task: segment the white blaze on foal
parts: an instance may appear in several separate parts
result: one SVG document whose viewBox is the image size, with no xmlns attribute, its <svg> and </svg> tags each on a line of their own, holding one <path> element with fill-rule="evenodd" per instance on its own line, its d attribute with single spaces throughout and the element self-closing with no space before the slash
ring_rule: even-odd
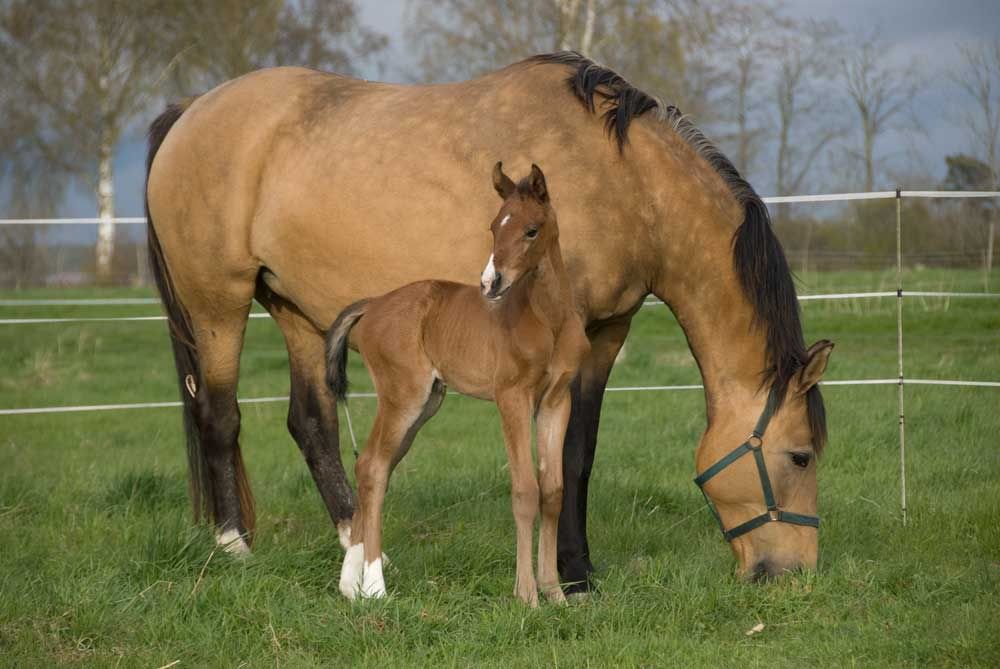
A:
<svg viewBox="0 0 1000 669">
<path fill-rule="evenodd" d="M 496 274 L 494 264 L 494 257 L 491 253 L 488 263 L 481 276 L 481 282 L 483 286 L 490 286 L 495 279 Z"/>
</svg>

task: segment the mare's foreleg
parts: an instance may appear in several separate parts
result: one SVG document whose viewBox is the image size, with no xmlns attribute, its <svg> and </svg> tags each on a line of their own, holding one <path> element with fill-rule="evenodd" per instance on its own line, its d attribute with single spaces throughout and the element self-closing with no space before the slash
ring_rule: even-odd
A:
<svg viewBox="0 0 1000 669">
<path fill-rule="evenodd" d="M 516 528 L 516 577 L 514 595 L 532 607 L 538 606 L 537 587 L 532 568 L 533 526 L 539 511 L 539 488 L 535 477 L 531 454 L 531 418 L 533 403 L 528 393 L 514 389 L 497 394 L 497 403 L 500 414 L 512 481 L 512 507 Z"/>
<path fill-rule="evenodd" d="M 605 387 L 616 357 L 628 334 L 630 319 L 607 324 L 590 335 L 591 353 L 584 361 L 572 386 L 572 406 L 563 453 L 564 494 L 559 524 L 558 543 L 558 561 L 560 573 L 568 594 L 587 592 L 590 588 L 590 575 L 594 570 L 590 557 L 586 523 L 588 486 L 595 453 L 601 408 Z"/>
</svg>

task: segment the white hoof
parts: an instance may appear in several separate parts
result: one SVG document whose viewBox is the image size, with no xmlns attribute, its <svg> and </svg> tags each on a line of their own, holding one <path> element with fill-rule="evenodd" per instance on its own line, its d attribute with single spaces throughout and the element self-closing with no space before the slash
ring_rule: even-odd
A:
<svg viewBox="0 0 1000 669">
<path fill-rule="evenodd" d="M 386 596 L 386 592 L 382 568 L 382 559 L 378 558 L 373 562 L 365 565 L 361 591 L 361 596 L 367 598 L 381 598 Z"/>
<path fill-rule="evenodd" d="M 348 548 L 344 558 L 340 577 L 339 586 L 340 591 L 344 596 L 350 600 L 356 599 L 361 589 L 363 576 L 364 558 L 364 545 L 359 543 Z"/>
<path fill-rule="evenodd" d="M 235 556 L 248 556 L 251 552 L 249 547 L 244 539 L 236 529 L 229 529 L 224 532 L 216 535 L 216 540 L 218 544 L 225 551 Z"/>
</svg>

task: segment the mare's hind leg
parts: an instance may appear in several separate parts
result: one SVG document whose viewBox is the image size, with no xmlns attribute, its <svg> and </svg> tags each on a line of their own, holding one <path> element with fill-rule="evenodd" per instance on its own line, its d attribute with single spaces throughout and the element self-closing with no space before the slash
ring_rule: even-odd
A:
<svg viewBox="0 0 1000 669">
<path fill-rule="evenodd" d="M 199 456 L 192 459 L 199 471 L 193 472 L 193 485 L 198 486 L 214 519 L 217 540 L 227 551 L 237 554 L 247 554 L 254 527 L 254 506 L 239 446 L 240 414 L 237 402 L 237 386 L 240 355 L 250 304 L 248 299 L 246 304 L 235 307 L 233 311 L 192 311 L 191 320 L 199 357 L 201 377 L 196 384 L 194 418 L 198 435 Z"/>
<path fill-rule="evenodd" d="M 379 390 L 378 408 L 372 430 L 364 450 L 356 464 L 356 477 L 358 488 L 358 506 L 353 523 L 350 547 L 341 572 L 340 589 L 345 596 L 352 599 L 357 595 L 364 597 L 383 597 L 386 593 L 382 568 L 381 517 L 384 498 L 392 471 L 409 449 L 418 431 L 439 410 L 445 395 L 445 386 L 432 377 L 428 370 L 423 379 L 416 379 L 391 385 L 383 379 L 376 379 Z"/>
<path fill-rule="evenodd" d="M 343 467 L 340 454 L 336 400 L 325 383 L 325 358 L 323 334 L 292 304 L 270 292 L 258 291 L 258 299 L 269 311 L 284 335 L 289 355 L 291 379 L 291 392 L 287 425 L 305 460 L 330 517 L 337 528 L 341 545 L 346 550 L 349 546 L 351 519 L 354 508 L 354 497 Z"/>
</svg>

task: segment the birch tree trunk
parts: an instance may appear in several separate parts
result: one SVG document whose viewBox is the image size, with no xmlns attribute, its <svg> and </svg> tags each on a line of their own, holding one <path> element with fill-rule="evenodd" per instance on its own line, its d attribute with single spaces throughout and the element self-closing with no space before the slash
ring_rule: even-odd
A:
<svg viewBox="0 0 1000 669">
<path fill-rule="evenodd" d="M 100 125 L 98 151 L 98 174 L 96 196 L 99 222 L 95 252 L 96 256 L 96 278 L 99 283 L 109 283 L 112 275 L 112 261 L 114 250 L 114 200 L 113 159 L 115 144 L 114 120 L 112 116 L 109 75 L 110 59 L 104 52 L 106 44 L 102 39 L 100 64 L 103 70 L 98 79 L 98 93 L 100 97 Z"/>
<path fill-rule="evenodd" d="M 114 186 L 112 165 L 114 144 L 106 131 L 102 136 L 99 148 L 98 179 L 96 195 L 99 219 L 96 248 L 96 274 L 99 282 L 106 283 L 111 280 L 115 233 L 113 220 L 115 215 L 114 208 Z"/>
<path fill-rule="evenodd" d="M 591 48 L 596 17 L 595 0 L 588 0 L 585 12 L 585 23 L 580 46 L 580 50 L 582 54 L 589 57 Z"/>
</svg>

